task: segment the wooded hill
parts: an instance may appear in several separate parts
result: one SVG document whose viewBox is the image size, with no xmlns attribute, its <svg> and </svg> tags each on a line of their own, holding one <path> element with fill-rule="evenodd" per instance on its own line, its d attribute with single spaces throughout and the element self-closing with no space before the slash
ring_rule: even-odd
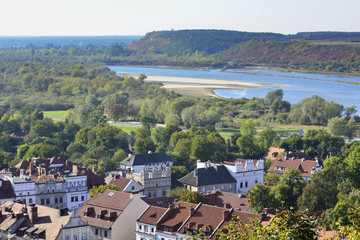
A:
<svg viewBox="0 0 360 240">
<path fill-rule="evenodd" d="M 194 65 L 199 64 L 199 59 L 206 63 L 209 58 L 219 61 L 227 62 L 231 65 L 239 66 L 244 65 L 263 65 L 286 68 L 316 71 L 343 72 L 356 72 L 360 71 L 359 65 L 360 41 L 360 32 L 308 32 L 298 33 L 294 35 L 286 35 L 274 33 L 259 33 L 220 30 L 181 30 L 177 31 L 168 31 L 150 32 L 136 42 L 133 42 L 128 45 L 129 49 L 137 53 L 139 57 L 143 60 L 151 55 L 155 65 L 162 58 L 152 56 L 164 56 L 168 59 L 170 64 L 174 65 L 174 57 L 184 57 L 188 60 L 193 58 Z M 177 58 L 178 63 L 181 67 L 181 61 Z M 209 64 L 210 67 L 215 64 Z"/>
</svg>

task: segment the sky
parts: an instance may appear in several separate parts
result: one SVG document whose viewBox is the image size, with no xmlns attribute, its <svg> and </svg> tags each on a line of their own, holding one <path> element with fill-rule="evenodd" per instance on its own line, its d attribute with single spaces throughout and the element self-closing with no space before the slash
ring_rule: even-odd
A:
<svg viewBox="0 0 360 240">
<path fill-rule="evenodd" d="M 200 29 L 220 29 L 257 32 L 273 32 L 287 34 L 310 31 L 360 31 L 360 0 L 354 0 L 224 0 L 0 0 L 0 36 L 91 36 L 114 35 L 143 35 L 148 32 L 161 30 Z"/>
</svg>

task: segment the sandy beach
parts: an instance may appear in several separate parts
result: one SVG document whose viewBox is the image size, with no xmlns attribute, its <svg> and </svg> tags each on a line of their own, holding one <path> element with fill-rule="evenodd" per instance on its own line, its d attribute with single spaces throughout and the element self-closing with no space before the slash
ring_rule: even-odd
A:
<svg viewBox="0 0 360 240">
<path fill-rule="evenodd" d="M 258 88 L 272 86 L 285 87 L 289 85 L 255 82 L 241 81 L 218 79 L 193 78 L 166 76 L 147 75 L 147 81 L 161 82 L 164 86 L 163 87 L 171 91 L 173 91 L 183 95 L 202 97 L 217 97 L 212 90 L 219 89 L 230 89 L 241 90 L 249 88 Z M 131 76 L 137 78 L 138 74 L 119 73 L 125 76 Z"/>
</svg>

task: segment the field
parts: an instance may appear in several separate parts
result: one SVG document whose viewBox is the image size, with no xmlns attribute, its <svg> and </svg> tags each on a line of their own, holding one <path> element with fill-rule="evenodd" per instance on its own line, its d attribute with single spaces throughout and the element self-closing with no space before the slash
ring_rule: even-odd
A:
<svg viewBox="0 0 360 240">
<path fill-rule="evenodd" d="M 138 127 L 123 126 L 117 125 L 112 125 L 114 126 L 121 129 L 127 133 L 129 134 L 133 131 L 134 133 Z"/>
<path fill-rule="evenodd" d="M 44 115 L 44 117 L 45 117 L 56 119 L 58 120 L 63 119 L 61 120 L 65 119 L 66 111 L 43 111 Z"/>
</svg>

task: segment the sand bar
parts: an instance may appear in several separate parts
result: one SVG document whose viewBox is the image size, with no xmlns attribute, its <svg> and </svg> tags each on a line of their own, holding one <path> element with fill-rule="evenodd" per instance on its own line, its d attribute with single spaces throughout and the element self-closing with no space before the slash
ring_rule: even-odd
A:
<svg viewBox="0 0 360 240">
<path fill-rule="evenodd" d="M 163 88 L 177 92 L 184 95 L 196 96 L 201 97 L 212 97 L 216 96 L 213 92 L 213 90 L 218 89 L 232 89 L 241 90 L 249 88 L 257 88 L 273 86 L 282 87 L 286 87 L 289 85 L 257 82 L 240 81 L 233 80 L 215 79 L 197 78 L 185 77 L 163 76 L 151 75 L 147 75 L 146 81 L 160 82 L 164 84 Z M 131 76 L 137 78 L 138 74 L 119 73 L 125 76 Z"/>
</svg>

